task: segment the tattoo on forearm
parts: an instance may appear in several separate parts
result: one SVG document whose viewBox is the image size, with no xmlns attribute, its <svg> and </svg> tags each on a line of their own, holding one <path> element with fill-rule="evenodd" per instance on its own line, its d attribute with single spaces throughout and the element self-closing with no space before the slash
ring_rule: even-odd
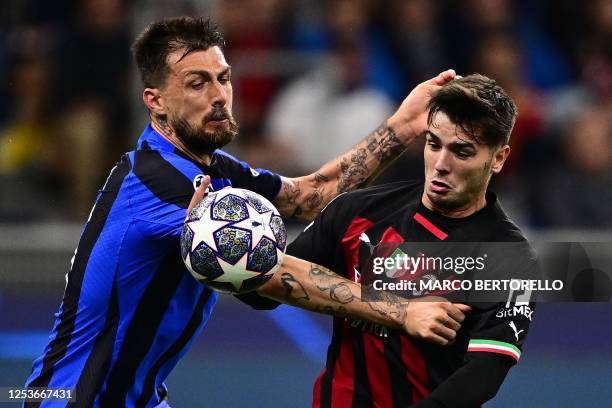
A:
<svg viewBox="0 0 612 408">
<path fill-rule="evenodd" d="M 386 135 L 383 135 L 379 141 L 378 159 L 381 164 L 395 157 L 405 149 L 403 145 L 392 128 L 387 126 Z"/>
<path fill-rule="evenodd" d="M 329 181 L 329 177 L 326 176 L 319 172 L 316 172 L 314 176 L 315 182 L 315 186 L 319 186 L 322 183 L 328 182 Z"/>
<path fill-rule="evenodd" d="M 316 209 L 320 206 L 321 206 L 324 200 L 322 190 L 315 190 L 314 192 L 307 197 L 306 203 L 307 209 L 311 211 Z"/>
<path fill-rule="evenodd" d="M 296 205 L 297 199 L 301 192 L 299 180 L 294 182 L 283 182 L 282 188 L 287 204 L 292 205 Z"/>
<path fill-rule="evenodd" d="M 366 161 L 368 154 L 366 148 L 357 148 L 350 156 L 350 161 L 345 157 L 343 157 L 340 166 L 340 174 L 338 177 L 337 193 L 341 193 L 352 190 L 357 187 L 365 181 L 368 175 L 368 170 L 366 165 Z"/>
<path fill-rule="evenodd" d="M 279 208 L 286 208 L 293 209 L 293 213 L 291 213 L 290 217 L 297 217 L 302 214 L 302 210 L 298 204 L 298 199 L 301 192 L 300 181 L 283 181 L 282 185 L 283 203 L 279 205 Z"/>
<path fill-rule="evenodd" d="M 375 133 L 378 133 L 378 128 L 376 131 L 368 135 L 366 139 L 367 147 L 367 148 L 370 153 L 374 153 L 376 150 L 378 146 L 378 142 L 375 136 Z"/>
<path fill-rule="evenodd" d="M 319 290 L 323 292 L 329 290 L 329 299 L 337 303 L 346 304 L 351 302 L 356 298 L 348 285 L 340 280 L 340 277 L 330 270 L 311 263 L 311 265 L 309 272 L 309 276 Z"/>
<path fill-rule="evenodd" d="M 330 288 L 331 283 L 330 281 L 334 274 L 329 270 L 325 268 L 316 265 L 312 263 L 309 272 L 309 276 L 319 290 L 324 291 Z"/>
<path fill-rule="evenodd" d="M 285 290 L 285 300 L 304 300 L 308 301 L 310 298 L 307 293 L 304 287 L 292 274 L 286 272 L 281 275 L 281 282 Z"/>
<path fill-rule="evenodd" d="M 329 305 L 325 305 L 327 306 L 319 306 L 314 309 L 313 310 L 317 312 L 325 314 L 343 318 L 344 317 L 348 317 L 349 315 L 347 309 L 343 306 L 334 307 Z"/>
<path fill-rule="evenodd" d="M 347 285 L 343 283 L 335 284 L 330 286 L 330 298 L 335 301 L 344 304 L 350 303 L 355 298 L 351 290 Z"/>
</svg>

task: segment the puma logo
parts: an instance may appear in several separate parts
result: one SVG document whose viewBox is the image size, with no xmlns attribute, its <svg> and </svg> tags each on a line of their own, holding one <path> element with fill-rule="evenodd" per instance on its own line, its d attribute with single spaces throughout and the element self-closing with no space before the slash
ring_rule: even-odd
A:
<svg viewBox="0 0 612 408">
<path fill-rule="evenodd" d="M 516 339 L 517 343 L 519 340 L 519 335 L 526 330 L 522 329 L 519 331 L 517 331 L 517 328 L 513 320 L 509 324 L 509 326 L 513 329 Z"/>
<path fill-rule="evenodd" d="M 368 247 L 370 252 L 370 255 L 372 255 L 376 246 L 377 245 L 372 244 L 368 236 L 364 231 L 359 237 L 360 241 L 364 242 Z"/>
</svg>

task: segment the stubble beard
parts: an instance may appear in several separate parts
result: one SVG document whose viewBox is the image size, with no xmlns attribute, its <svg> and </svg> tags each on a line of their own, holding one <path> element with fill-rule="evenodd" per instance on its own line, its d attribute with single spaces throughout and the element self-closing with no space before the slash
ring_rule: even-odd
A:
<svg viewBox="0 0 612 408">
<path fill-rule="evenodd" d="M 444 196 L 440 196 L 433 192 L 428 193 L 428 197 L 431 203 L 436 207 L 445 212 L 449 212 L 463 208 L 467 206 L 472 202 L 477 200 L 483 189 L 486 191 L 490 178 L 490 163 L 486 163 L 480 174 L 474 174 L 464 182 L 463 187 L 460 191 L 453 191 L 450 195 Z"/>
</svg>

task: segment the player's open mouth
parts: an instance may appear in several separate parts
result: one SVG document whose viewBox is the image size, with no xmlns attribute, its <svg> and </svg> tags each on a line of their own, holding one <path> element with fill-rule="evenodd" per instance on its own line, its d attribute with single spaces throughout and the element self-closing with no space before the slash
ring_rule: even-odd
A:
<svg viewBox="0 0 612 408">
<path fill-rule="evenodd" d="M 441 181 L 437 180 L 431 180 L 430 184 L 432 191 L 439 193 L 443 193 L 448 191 L 452 188 L 449 185 Z"/>
</svg>

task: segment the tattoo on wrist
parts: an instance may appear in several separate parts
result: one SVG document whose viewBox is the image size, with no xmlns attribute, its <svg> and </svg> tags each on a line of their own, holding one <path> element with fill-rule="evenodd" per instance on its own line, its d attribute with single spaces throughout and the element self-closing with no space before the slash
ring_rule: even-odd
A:
<svg viewBox="0 0 612 408">
<path fill-rule="evenodd" d="M 410 302 L 409 300 L 401 298 L 391 293 L 373 290 L 373 286 L 369 285 L 362 288 L 362 292 L 367 292 L 368 299 L 367 303 L 370 308 L 381 316 L 394 318 L 397 322 L 403 322 L 405 318 Z"/>
</svg>

